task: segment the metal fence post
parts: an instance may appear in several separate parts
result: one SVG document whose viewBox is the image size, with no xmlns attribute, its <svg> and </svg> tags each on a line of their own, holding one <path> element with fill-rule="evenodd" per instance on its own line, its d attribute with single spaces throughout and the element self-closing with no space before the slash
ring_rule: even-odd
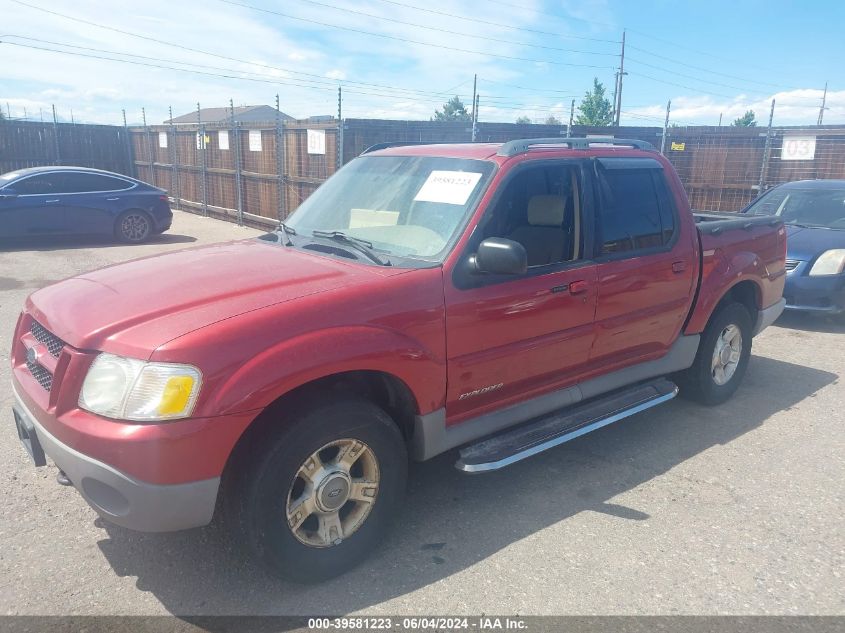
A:
<svg viewBox="0 0 845 633">
<path fill-rule="evenodd" d="M 337 172 L 342 167 L 343 163 L 343 129 L 342 104 L 342 87 L 338 86 L 338 124 L 336 142 L 335 140 L 336 148 L 336 164 L 335 168 Z"/>
<path fill-rule="evenodd" d="M 53 125 L 54 138 L 55 160 L 55 164 L 57 165 L 61 164 L 61 158 L 59 141 L 58 128 L 58 124 L 55 105 L 52 103 Z"/>
<path fill-rule="evenodd" d="M 146 121 L 145 108 L 142 107 L 142 117 L 144 129 L 144 133 L 147 144 L 149 171 L 149 182 L 154 185 L 157 185 L 154 172 L 153 147 L 149 128 Z"/>
<path fill-rule="evenodd" d="M 669 122 L 670 113 L 671 109 L 671 99 L 667 104 L 666 115 L 665 119 L 662 133 L 661 142 L 660 153 L 665 156 L 665 152 L 666 140 Z"/>
<path fill-rule="evenodd" d="M 127 175 L 134 177 L 136 176 L 135 169 L 134 158 L 133 141 L 132 136 L 128 129 L 125 109 L 122 110 L 126 152 L 126 161 L 127 159 L 126 171 Z"/>
<path fill-rule="evenodd" d="M 206 172 L 207 174 L 205 149 L 206 145 L 205 140 L 205 128 L 202 122 L 200 103 L 197 101 L 197 151 L 199 152 L 201 173 L 200 176 L 201 200 L 203 216 L 208 216 L 208 210 L 206 186 Z"/>
<path fill-rule="evenodd" d="M 276 135 L 275 142 L 277 181 L 277 216 L 280 221 L 285 220 L 285 205 L 284 156 L 284 127 L 281 118 L 279 95 L 277 93 L 276 98 L 275 131 Z"/>
<path fill-rule="evenodd" d="M 208 217 L 207 174 L 206 145 L 205 126 L 200 124 L 199 131 L 200 136 L 201 170 L 201 190 L 203 215 Z"/>
<path fill-rule="evenodd" d="M 771 108 L 768 126 L 767 128 L 765 146 L 761 166 L 760 176 L 758 184 L 758 194 L 763 192 L 763 190 L 768 169 L 769 157 L 770 159 L 773 117 L 775 106 L 775 99 L 772 99 Z"/>
<path fill-rule="evenodd" d="M 173 123 L 172 106 L 169 106 L 170 138 L 168 142 L 169 152 L 171 167 L 171 190 L 173 194 L 175 206 L 179 209 L 181 209 L 179 186 L 178 155 L 178 149 L 177 145 L 178 141 L 175 124 Z"/>
<path fill-rule="evenodd" d="M 230 117 L 232 132 L 232 141 L 234 144 L 234 153 L 233 157 L 235 172 L 235 180 L 238 218 L 238 225 L 243 225 L 243 208 L 242 185 L 241 152 L 240 123 L 235 120 L 233 100 L 230 98 Z"/>
</svg>

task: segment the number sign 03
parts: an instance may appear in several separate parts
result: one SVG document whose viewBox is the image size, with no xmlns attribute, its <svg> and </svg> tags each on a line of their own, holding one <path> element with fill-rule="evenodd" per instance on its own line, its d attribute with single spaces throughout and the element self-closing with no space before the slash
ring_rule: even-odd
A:
<svg viewBox="0 0 845 633">
<path fill-rule="evenodd" d="M 781 160 L 813 160 L 815 156 L 816 140 L 816 136 L 784 136 L 782 147 Z"/>
</svg>

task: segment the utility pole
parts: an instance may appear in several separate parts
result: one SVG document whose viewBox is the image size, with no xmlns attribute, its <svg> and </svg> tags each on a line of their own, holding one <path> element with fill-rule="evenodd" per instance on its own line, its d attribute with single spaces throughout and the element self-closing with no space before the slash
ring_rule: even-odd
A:
<svg viewBox="0 0 845 633">
<path fill-rule="evenodd" d="M 575 99 L 572 99 L 571 103 L 570 114 L 569 120 L 567 128 L 567 137 L 571 137 L 571 131 L 574 119 Z"/>
<path fill-rule="evenodd" d="M 621 50 L 620 65 L 618 83 L 618 88 L 616 92 L 615 122 L 615 126 L 618 127 L 620 122 L 620 116 L 622 104 L 622 98 L 623 78 L 625 74 L 624 67 L 625 52 L 626 32 L 623 28 L 622 46 Z"/>
<path fill-rule="evenodd" d="M 826 108 L 826 96 L 828 84 L 826 81 L 822 101 L 822 105 L 821 105 L 817 122 L 817 125 L 821 126 L 823 123 L 823 115 Z"/>
<path fill-rule="evenodd" d="M 720 112 L 719 121 L 718 126 L 721 127 L 722 125 L 722 121 L 723 113 Z"/>
<path fill-rule="evenodd" d="M 663 128 L 663 132 L 661 142 L 661 146 L 660 153 L 665 156 L 665 147 L 670 115 L 671 107 L 671 99 L 667 103 L 666 115 Z"/>
</svg>

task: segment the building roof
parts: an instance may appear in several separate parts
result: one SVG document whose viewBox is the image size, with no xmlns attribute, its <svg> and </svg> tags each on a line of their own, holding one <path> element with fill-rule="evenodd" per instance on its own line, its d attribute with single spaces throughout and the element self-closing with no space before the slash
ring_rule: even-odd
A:
<svg viewBox="0 0 845 633">
<path fill-rule="evenodd" d="M 248 121 L 252 122 L 263 121 L 271 121 L 275 120 L 277 110 L 273 107 L 266 105 L 252 105 L 250 106 L 238 106 L 234 108 L 234 115 L 235 121 Z M 232 115 L 232 109 L 228 107 L 216 107 L 212 108 L 203 108 L 199 110 L 199 123 L 223 123 L 231 121 Z M 190 113 L 175 117 L 171 120 L 165 120 L 164 124 L 198 124 L 198 113 L 195 111 Z M 279 112 L 282 120 L 290 121 L 295 119 L 284 112 Z"/>
</svg>

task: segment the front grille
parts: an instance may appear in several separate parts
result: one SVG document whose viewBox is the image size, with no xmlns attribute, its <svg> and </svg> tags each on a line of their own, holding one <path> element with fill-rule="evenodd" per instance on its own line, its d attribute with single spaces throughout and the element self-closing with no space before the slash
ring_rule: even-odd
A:
<svg viewBox="0 0 845 633">
<path fill-rule="evenodd" d="M 64 341 L 52 334 L 39 323 L 33 319 L 30 330 L 31 334 L 40 342 L 46 346 L 49 352 L 53 357 L 58 358 L 65 345 Z"/>
<path fill-rule="evenodd" d="M 785 268 L 787 272 L 789 272 L 793 270 L 799 265 L 800 261 L 798 260 L 791 260 L 789 259 L 785 261 Z"/>
<path fill-rule="evenodd" d="M 37 381 L 45 390 L 50 391 L 52 387 L 53 377 L 51 373 L 38 363 L 27 360 L 26 365 L 29 370 Z"/>
</svg>

